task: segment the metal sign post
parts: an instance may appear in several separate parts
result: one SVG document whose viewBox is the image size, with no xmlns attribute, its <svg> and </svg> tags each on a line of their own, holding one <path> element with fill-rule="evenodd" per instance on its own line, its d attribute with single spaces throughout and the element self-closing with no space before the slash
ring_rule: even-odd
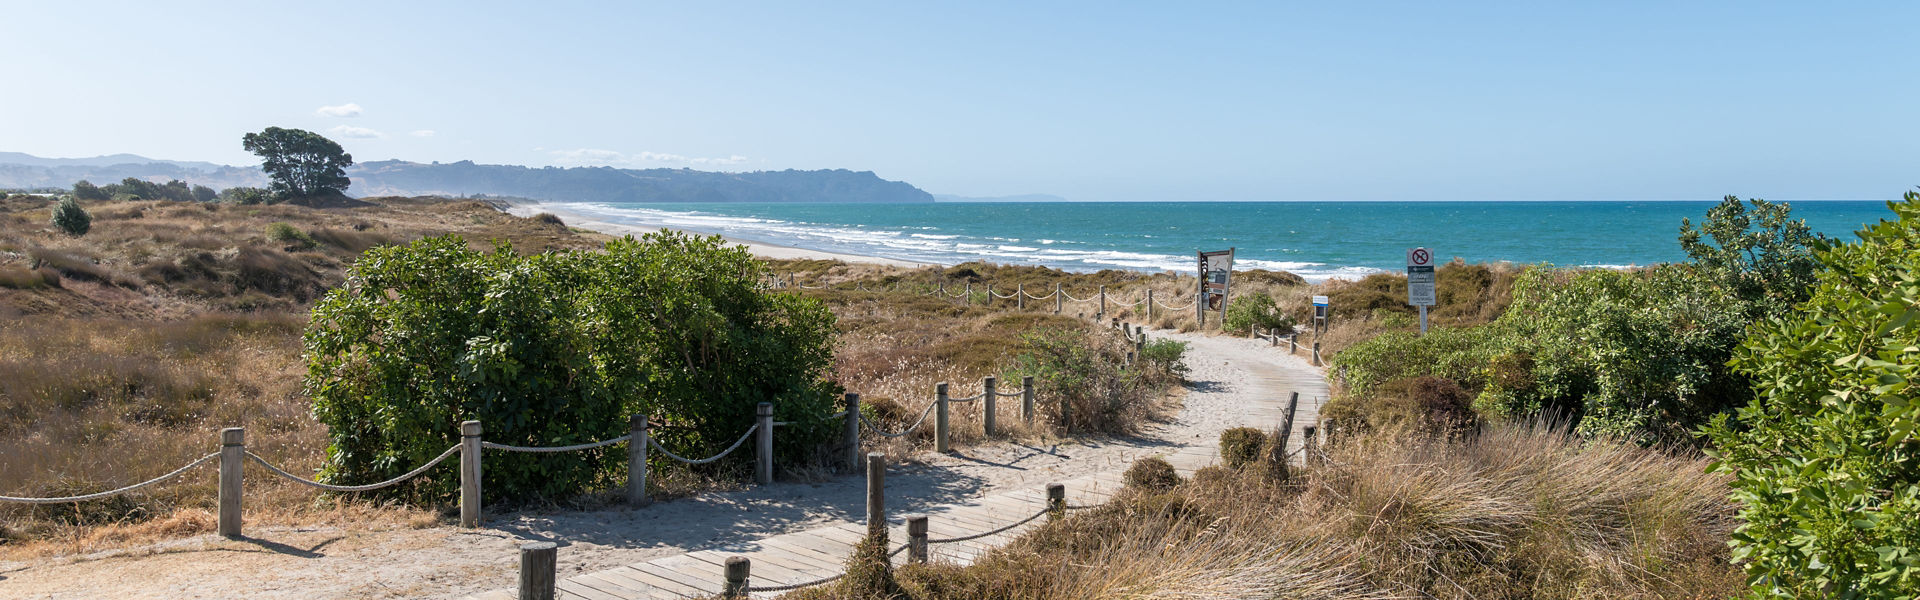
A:
<svg viewBox="0 0 1920 600">
<path fill-rule="evenodd" d="M 1326 330 L 1328 321 L 1329 303 L 1329 297 L 1322 295 L 1317 295 L 1312 297 L 1313 306 L 1314 332 L 1314 339 L 1318 339 Z"/>
<path fill-rule="evenodd" d="M 1417 306 L 1419 312 L 1420 332 L 1423 336 L 1428 331 L 1428 307 L 1436 304 L 1436 277 L 1432 250 L 1421 247 L 1412 249 L 1407 252 L 1407 269 L 1409 304 Z"/>
<path fill-rule="evenodd" d="M 1223 323 L 1229 292 L 1229 285 L 1234 255 L 1234 247 L 1224 251 L 1198 252 L 1199 278 L 1199 286 L 1196 305 L 1196 318 L 1200 326 L 1204 328 L 1206 311 L 1215 310 L 1219 312 Z"/>
</svg>

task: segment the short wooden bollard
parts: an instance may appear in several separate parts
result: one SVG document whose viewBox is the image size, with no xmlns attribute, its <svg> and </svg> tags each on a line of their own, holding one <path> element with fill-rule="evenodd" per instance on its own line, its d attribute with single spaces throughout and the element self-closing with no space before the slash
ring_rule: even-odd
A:
<svg viewBox="0 0 1920 600">
<path fill-rule="evenodd" d="M 1033 376 L 1022 376 L 1022 417 L 1024 422 L 1032 423 L 1035 405 L 1035 391 L 1033 385 Z"/>
<path fill-rule="evenodd" d="M 924 564 L 928 562 L 929 541 L 928 536 L 928 517 L 923 515 L 916 515 L 908 518 L 907 522 L 909 563 Z"/>
<path fill-rule="evenodd" d="M 1064 483 L 1049 483 L 1046 487 L 1047 500 L 1050 520 L 1057 520 L 1063 517 L 1066 509 L 1065 490 Z"/>
<path fill-rule="evenodd" d="M 867 530 L 869 536 L 884 536 L 886 531 L 885 506 L 885 454 L 876 452 L 867 454 L 866 460 L 867 470 Z"/>
<path fill-rule="evenodd" d="M 244 428 L 224 428 L 221 432 L 221 446 L 219 466 L 219 482 L 218 501 L 219 505 L 218 526 L 219 535 L 232 538 L 242 537 L 242 516 L 243 466 L 245 457 Z"/>
<path fill-rule="evenodd" d="M 936 383 L 936 451 L 943 453 L 950 451 L 949 434 L 949 395 L 947 382 Z"/>
<path fill-rule="evenodd" d="M 1154 290 L 1149 288 L 1146 292 L 1146 314 L 1148 322 L 1152 322 L 1155 317 L 1155 307 Z"/>
<path fill-rule="evenodd" d="M 1312 346 L 1312 364 L 1315 366 L 1320 366 L 1322 361 L 1321 360 L 1320 343 L 1316 341 Z"/>
<path fill-rule="evenodd" d="M 1016 308 L 1019 309 L 1024 310 L 1026 296 L 1024 292 L 1024 284 L 1018 284 L 1016 291 Z"/>
<path fill-rule="evenodd" d="M 991 283 L 986 283 L 986 293 L 983 299 L 983 305 L 988 306 L 992 306 L 996 298 L 993 292 L 993 287 Z"/>
<path fill-rule="evenodd" d="M 557 544 L 552 542 L 536 542 L 520 545 L 519 600 L 553 600 L 556 595 Z"/>
<path fill-rule="evenodd" d="M 1135 362 L 1135 351 L 1129 350 L 1126 355 L 1126 365 L 1133 365 Z"/>
<path fill-rule="evenodd" d="M 460 506 L 460 527 L 474 528 L 479 526 L 482 516 L 482 501 L 481 488 L 482 472 L 481 457 L 482 453 L 481 438 L 483 430 L 481 422 L 470 420 L 461 423 L 462 446 L 460 464 L 460 481 L 461 485 Z"/>
<path fill-rule="evenodd" d="M 1099 300 L 1097 317 L 1104 318 L 1106 314 L 1106 287 L 1103 285 L 1099 287 Z"/>
<path fill-rule="evenodd" d="M 748 592 L 751 566 L 749 558 L 739 556 L 734 556 L 726 559 L 724 565 L 724 575 L 725 581 L 722 594 L 724 598 L 734 599 L 747 598 Z"/>
<path fill-rule="evenodd" d="M 1062 287 L 1060 283 L 1056 282 L 1055 290 L 1053 296 L 1055 300 L 1054 314 L 1060 314 L 1062 311 L 1064 296 L 1062 292 Z"/>
<path fill-rule="evenodd" d="M 648 417 L 642 413 L 629 416 L 630 439 L 628 443 L 628 461 L 629 479 L 626 490 L 626 500 L 631 505 L 641 505 L 647 502 L 646 488 L 648 476 L 648 458 L 650 433 Z"/>
<path fill-rule="evenodd" d="M 756 412 L 759 428 L 757 432 L 756 481 L 761 485 L 766 485 L 772 483 L 773 477 L 773 432 L 774 428 L 773 413 L 773 404 L 769 402 L 762 402 L 757 405 Z"/>
<path fill-rule="evenodd" d="M 1306 463 L 1310 465 L 1317 464 L 1317 453 L 1316 442 L 1317 426 L 1310 425 L 1303 427 L 1303 453 Z"/>
<path fill-rule="evenodd" d="M 851 471 L 857 471 L 862 467 L 860 440 L 860 395 L 856 393 L 845 393 L 845 405 L 846 415 L 844 423 L 844 438 L 843 442 L 847 447 L 847 468 Z"/>
<path fill-rule="evenodd" d="M 984 435 L 990 437 L 994 435 L 996 430 L 997 377 L 989 376 L 983 379 L 983 427 Z"/>
</svg>

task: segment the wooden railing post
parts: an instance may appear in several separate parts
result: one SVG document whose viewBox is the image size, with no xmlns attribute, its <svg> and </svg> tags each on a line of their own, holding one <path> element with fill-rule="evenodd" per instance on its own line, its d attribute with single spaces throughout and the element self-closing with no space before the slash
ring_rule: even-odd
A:
<svg viewBox="0 0 1920 600">
<path fill-rule="evenodd" d="M 949 434 L 949 388 L 946 382 L 936 383 L 936 451 L 944 453 L 950 451 Z"/>
<path fill-rule="evenodd" d="M 460 467 L 461 494 L 460 499 L 460 527 L 477 528 L 482 520 L 482 496 L 481 492 L 482 470 L 481 460 L 482 456 L 481 438 L 483 430 L 481 421 L 469 420 L 461 423 L 462 445 Z"/>
<path fill-rule="evenodd" d="M 1146 292 L 1146 310 L 1147 322 L 1152 323 L 1155 317 L 1155 307 L 1154 290 L 1150 288 Z"/>
<path fill-rule="evenodd" d="M 996 298 L 993 292 L 993 284 L 987 281 L 985 290 L 986 294 L 984 298 L 983 305 L 988 306 L 994 306 Z"/>
<path fill-rule="evenodd" d="M 751 566 L 748 558 L 741 556 L 733 556 L 726 559 L 724 565 L 724 585 L 722 593 L 724 598 L 733 599 L 743 599 L 748 597 L 748 592 Z"/>
<path fill-rule="evenodd" d="M 647 502 L 646 488 L 648 476 L 648 461 L 650 430 L 648 417 L 643 414 L 634 414 L 629 416 L 630 439 L 628 443 L 628 461 L 629 479 L 626 491 L 626 500 L 631 505 L 641 505 Z"/>
<path fill-rule="evenodd" d="M 520 545 L 519 600 L 553 600 L 556 596 L 557 543 L 552 542 L 533 542 Z"/>
<path fill-rule="evenodd" d="M 1032 422 L 1035 405 L 1035 392 L 1033 382 L 1033 376 L 1022 376 L 1022 415 L 1023 421 L 1029 424 Z"/>
<path fill-rule="evenodd" d="M 1062 311 L 1064 296 L 1061 284 L 1056 281 L 1054 297 L 1055 301 L 1054 314 L 1060 314 Z"/>
<path fill-rule="evenodd" d="M 1099 286 L 1099 300 L 1097 316 L 1099 318 L 1104 318 L 1106 314 L 1106 286 Z"/>
<path fill-rule="evenodd" d="M 1016 308 L 1024 310 L 1025 306 L 1025 300 L 1026 296 L 1024 292 L 1024 284 L 1017 284 L 1016 295 Z"/>
<path fill-rule="evenodd" d="M 990 437 L 994 435 L 996 431 L 997 376 L 986 376 L 982 383 L 984 391 L 982 399 L 984 403 L 983 430 L 985 436 Z"/>
<path fill-rule="evenodd" d="M 1066 505 L 1064 483 L 1050 483 L 1046 485 L 1047 502 L 1049 513 L 1049 520 L 1058 520 L 1064 516 Z"/>
<path fill-rule="evenodd" d="M 774 428 L 773 413 L 773 404 L 769 402 L 762 402 L 757 405 L 756 415 L 759 426 L 757 437 L 756 481 L 761 485 L 767 485 L 773 482 L 773 432 Z"/>
<path fill-rule="evenodd" d="M 924 564 L 928 562 L 928 517 L 924 515 L 916 515 L 908 518 L 907 522 L 909 563 Z"/>
<path fill-rule="evenodd" d="M 224 428 L 221 432 L 221 447 L 219 465 L 219 482 L 218 501 L 219 505 L 218 528 L 220 535 L 230 538 L 242 537 L 242 516 L 243 466 L 245 457 L 244 428 Z"/>
<path fill-rule="evenodd" d="M 884 535 L 886 530 L 885 505 L 885 454 L 876 452 L 866 454 L 867 486 L 867 533 L 869 537 Z"/>
<path fill-rule="evenodd" d="M 1315 341 L 1312 346 L 1312 364 L 1315 366 L 1320 366 L 1322 362 L 1320 347 L 1320 342 Z"/>
<path fill-rule="evenodd" d="M 847 413 L 844 422 L 844 442 L 847 447 L 847 468 L 851 471 L 857 472 L 861 467 L 860 422 L 860 395 L 856 393 L 845 393 L 845 409 Z"/>
</svg>

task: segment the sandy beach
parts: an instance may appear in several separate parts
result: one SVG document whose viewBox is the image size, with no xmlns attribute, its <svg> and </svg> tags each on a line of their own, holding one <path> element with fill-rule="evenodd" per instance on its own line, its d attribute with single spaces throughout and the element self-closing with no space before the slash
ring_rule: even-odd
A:
<svg viewBox="0 0 1920 600">
<path fill-rule="evenodd" d="M 923 262 L 824 251 L 786 246 L 722 236 L 726 241 L 745 247 L 756 256 L 770 259 L 793 260 L 836 260 L 852 264 L 867 264 L 906 267 L 911 268 L 931 265 Z M 545 212 L 561 217 L 567 225 L 615 236 L 638 235 L 653 232 L 663 228 L 646 227 L 602 221 L 546 203 L 513 203 L 506 210 L 509 214 L 526 217 Z M 707 235 L 719 235 L 715 232 L 698 231 L 680 228 L 664 228 L 689 233 Z"/>
</svg>

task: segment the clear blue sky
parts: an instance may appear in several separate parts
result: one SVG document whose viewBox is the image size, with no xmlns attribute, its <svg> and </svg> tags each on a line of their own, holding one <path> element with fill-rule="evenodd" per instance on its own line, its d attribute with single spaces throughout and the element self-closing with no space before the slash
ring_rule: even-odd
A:
<svg viewBox="0 0 1920 600">
<path fill-rule="evenodd" d="M 0 150 L 66 157 L 131 152 L 160 158 L 253 164 L 239 137 L 269 125 L 312 129 L 339 140 L 358 159 L 753 170 L 831 168 L 865 169 L 939 193 L 990 195 L 1042 192 L 1083 200 L 1413 200 L 1714 199 L 1727 193 L 1783 200 L 1893 198 L 1920 181 L 1920 52 L 1913 44 L 1920 11 L 1915 3 L 1348 3 L 997 3 L 425 2 L 102 3 L 64 0 L 7 2 L 0 76 Z"/>
</svg>

